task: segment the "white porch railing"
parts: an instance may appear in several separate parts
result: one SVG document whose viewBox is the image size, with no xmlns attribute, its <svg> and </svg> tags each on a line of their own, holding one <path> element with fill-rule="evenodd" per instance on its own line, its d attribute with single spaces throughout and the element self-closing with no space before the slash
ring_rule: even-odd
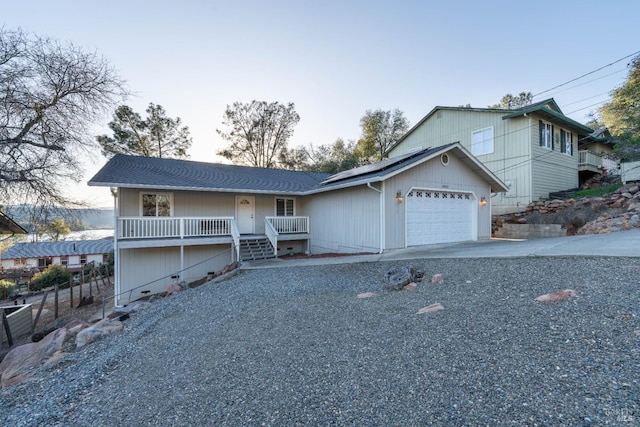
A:
<svg viewBox="0 0 640 427">
<path fill-rule="evenodd" d="M 265 220 L 265 233 L 270 242 L 274 249 L 277 258 L 278 238 L 279 233 L 276 230 L 271 222 L 266 219 Z"/>
<path fill-rule="evenodd" d="M 584 151 L 579 151 L 579 167 L 584 166 L 589 166 L 600 169 L 602 166 L 602 156 L 598 155 L 586 150 L 582 150 Z"/>
<path fill-rule="evenodd" d="M 293 233 L 309 233 L 309 217 L 295 216 L 289 217 L 265 217 L 265 221 L 271 224 L 275 230 L 280 234 Z"/>
<path fill-rule="evenodd" d="M 118 239 L 160 238 L 210 237 L 220 236 L 232 236 L 232 227 L 235 222 L 232 217 L 120 217 L 118 220 Z"/>
</svg>

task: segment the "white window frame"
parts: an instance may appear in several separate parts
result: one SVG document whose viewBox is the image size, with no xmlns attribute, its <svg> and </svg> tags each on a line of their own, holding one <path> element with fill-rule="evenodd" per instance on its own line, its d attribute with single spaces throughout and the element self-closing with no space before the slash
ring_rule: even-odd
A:
<svg viewBox="0 0 640 427">
<path fill-rule="evenodd" d="M 174 212 L 175 208 L 174 209 L 173 193 L 169 192 L 162 192 L 144 191 L 139 192 L 139 208 L 140 216 L 153 217 L 153 216 L 158 217 L 157 212 L 157 196 L 167 196 L 169 200 L 169 213 L 168 217 L 174 216 Z M 144 215 L 144 205 L 143 200 L 145 195 L 152 195 L 156 196 L 156 215 Z M 166 217 L 165 215 L 160 217 Z"/>
<path fill-rule="evenodd" d="M 296 216 L 296 200 L 295 198 L 287 197 L 276 197 L 274 200 L 274 216 Z M 284 203 L 284 215 L 278 215 L 278 201 L 283 199 Z M 289 200 L 292 204 L 292 213 L 291 215 L 287 215 L 287 202 L 289 202 Z"/>
<path fill-rule="evenodd" d="M 542 124 L 545 130 L 541 132 L 540 137 L 541 138 L 540 145 L 542 147 L 553 151 L 553 124 L 543 121 Z"/>
<path fill-rule="evenodd" d="M 494 126 L 489 127 L 485 128 L 472 132 L 471 139 L 471 150 L 472 154 L 476 156 L 488 154 L 492 154 L 494 151 Z M 478 134 L 480 139 L 477 139 Z M 490 132 L 490 136 L 488 135 Z"/>
<path fill-rule="evenodd" d="M 573 144 L 572 132 L 561 129 L 561 151 L 565 154 L 572 156 L 573 154 L 573 147 L 572 142 Z"/>
</svg>

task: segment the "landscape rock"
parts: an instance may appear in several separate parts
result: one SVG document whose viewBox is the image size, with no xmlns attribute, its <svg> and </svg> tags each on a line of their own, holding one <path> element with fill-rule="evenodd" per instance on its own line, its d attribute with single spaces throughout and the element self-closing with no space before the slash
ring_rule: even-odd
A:
<svg viewBox="0 0 640 427">
<path fill-rule="evenodd" d="M 437 312 L 444 310 L 444 307 L 439 303 L 435 303 L 428 306 L 419 309 L 416 314 L 434 313 Z"/>
<path fill-rule="evenodd" d="M 167 296 L 172 295 L 183 290 L 183 287 L 178 283 L 172 283 L 167 286 L 166 291 L 165 291 Z"/>
<path fill-rule="evenodd" d="M 424 271 L 417 269 L 413 267 L 400 267 L 402 268 L 392 269 L 386 272 L 386 276 L 388 288 L 391 290 L 401 290 L 407 285 L 413 282 L 417 282 L 421 281 L 424 276 Z"/>
<path fill-rule="evenodd" d="M 11 350 L 0 363 L 0 387 L 6 387 L 17 383 L 23 381 L 29 377 L 29 374 L 32 369 L 43 364 L 48 359 L 61 349 L 70 335 L 66 328 L 60 328 L 47 335 L 40 341 L 19 346 Z"/>
<path fill-rule="evenodd" d="M 569 289 L 558 291 L 542 295 L 535 298 L 535 301 L 545 303 L 562 301 L 570 297 L 578 297 L 579 295 L 575 290 Z"/>
<path fill-rule="evenodd" d="M 364 293 L 359 293 L 357 296 L 357 298 L 368 298 L 372 297 L 377 296 L 377 293 L 373 292 L 362 292 Z"/>
<path fill-rule="evenodd" d="M 443 275 L 441 274 L 436 274 L 432 276 L 431 281 L 432 284 L 438 283 L 442 283 L 443 281 Z"/>
<path fill-rule="evenodd" d="M 411 282 L 403 287 L 403 290 L 412 290 L 417 288 L 417 284 L 415 282 Z"/>
<path fill-rule="evenodd" d="M 112 333 L 117 332 L 122 330 L 124 326 L 119 320 L 113 319 L 105 319 L 79 332 L 76 337 L 76 346 L 79 348 L 84 346 Z"/>
</svg>

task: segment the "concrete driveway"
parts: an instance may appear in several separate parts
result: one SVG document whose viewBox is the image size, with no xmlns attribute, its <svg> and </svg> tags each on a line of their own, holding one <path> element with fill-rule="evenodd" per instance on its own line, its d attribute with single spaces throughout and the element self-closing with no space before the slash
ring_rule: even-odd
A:
<svg viewBox="0 0 640 427">
<path fill-rule="evenodd" d="M 382 254 L 360 255 L 337 257 L 298 259 L 278 259 L 244 262 L 240 268 L 246 269 L 278 267 L 293 265 L 324 265 L 363 262 L 368 262 L 428 258 L 493 258 L 539 256 L 601 256 L 640 257 L 640 228 L 627 231 L 604 234 L 523 240 L 495 239 L 484 241 L 431 245 L 408 248 L 388 251 Z"/>
</svg>

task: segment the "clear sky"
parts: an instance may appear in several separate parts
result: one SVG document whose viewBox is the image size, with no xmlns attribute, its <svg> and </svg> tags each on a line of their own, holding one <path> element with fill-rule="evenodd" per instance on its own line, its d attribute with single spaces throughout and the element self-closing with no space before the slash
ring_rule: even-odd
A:
<svg viewBox="0 0 640 427">
<path fill-rule="evenodd" d="M 330 144 L 339 138 L 356 140 L 360 135 L 359 121 L 366 110 L 399 108 L 413 125 L 437 105 L 485 107 L 498 102 L 504 94 L 530 91 L 537 94 L 640 50 L 640 0 L 541 0 L 531 2 L 480 0 L 412 1 L 284 0 L 269 1 L 219 0 L 146 1 L 1 0 L 0 23 L 7 28 L 17 28 L 66 41 L 100 52 L 115 66 L 135 96 L 126 103 L 142 115 L 149 102 L 162 105 L 170 117 L 179 117 L 190 129 L 194 142 L 190 152 L 192 160 L 222 162 L 214 153 L 227 144 L 217 134 L 226 106 L 236 102 L 264 101 L 293 102 L 301 118 L 289 145 Z M 553 96 L 564 112 L 574 119 L 585 123 L 588 114 L 608 98 L 608 92 L 625 81 L 627 59 L 564 87 L 536 96 L 534 102 Z M 69 192 L 101 206 L 112 206 L 108 188 L 89 188 L 86 183 L 106 160 L 97 151 L 94 159 L 86 163 L 87 174 L 79 186 L 69 186 Z M 107 116 L 97 132 L 108 133 Z"/>
</svg>

